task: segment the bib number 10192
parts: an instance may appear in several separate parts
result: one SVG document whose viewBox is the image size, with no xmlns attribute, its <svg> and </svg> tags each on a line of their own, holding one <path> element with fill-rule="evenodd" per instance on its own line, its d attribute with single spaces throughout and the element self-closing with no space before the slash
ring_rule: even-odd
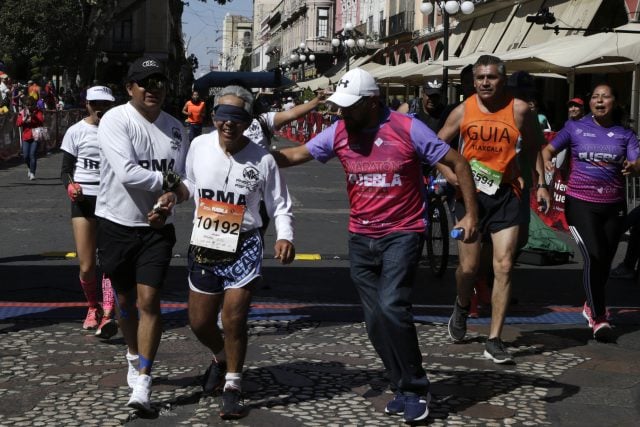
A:
<svg viewBox="0 0 640 427">
<path fill-rule="evenodd" d="M 244 206 L 225 203 L 201 198 L 199 200 L 191 238 L 191 244 L 227 252 L 235 253 L 238 243 L 243 217 L 245 210 Z"/>
<path fill-rule="evenodd" d="M 222 221 L 222 222 L 218 219 L 213 220 L 211 217 L 206 217 L 200 216 L 196 218 L 196 226 L 207 230 L 213 229 L 213 231 L 220 231 L 223 233 L 235 234 L 239 234 L 240 230 L 240 224 L 235 223 L 231 223 L 227 221 Z"/>
</svg>

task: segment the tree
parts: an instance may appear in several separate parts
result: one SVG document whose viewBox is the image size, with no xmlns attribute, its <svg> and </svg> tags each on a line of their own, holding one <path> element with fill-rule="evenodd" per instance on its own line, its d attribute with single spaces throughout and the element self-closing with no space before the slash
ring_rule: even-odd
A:
<svg viewBox="0 0 640 427">
<path fill-rule="evenodd" d="M 0 4 L 0 60 L 4 60 L 15 77 L 21 79 L 57 72 L 61 67 L 82 70 L 93 63 L 95 56 L 95 50 L 104 32 L 112 23 L 117 0 L 4 0 Z"/>
</svg>

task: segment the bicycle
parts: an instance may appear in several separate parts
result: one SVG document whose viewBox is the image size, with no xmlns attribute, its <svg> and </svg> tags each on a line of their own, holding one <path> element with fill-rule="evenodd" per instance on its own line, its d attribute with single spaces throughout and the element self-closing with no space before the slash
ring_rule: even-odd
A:
<svg viewBox="0 0 640 427">
<path fill-rule="evenodd" d="M 447 207 L 445 204 L 446 195 L 445 194 L 447 183 L 445 179 L 431 176 L 426 176 L 425 182 L 428 204 L 428 221 L 425 240 L 426 259 L 433 274 L 437 277 L 442 277 L 447 268 L 449 255 L 449 227 L 447 211 Z"/>
</svg>

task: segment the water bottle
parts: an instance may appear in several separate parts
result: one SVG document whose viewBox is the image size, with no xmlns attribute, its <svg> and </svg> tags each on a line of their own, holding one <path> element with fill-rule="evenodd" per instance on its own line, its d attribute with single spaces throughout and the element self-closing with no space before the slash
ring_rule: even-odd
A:
<svg viewBox="0 0 640 427">
<path fill-rule="evenodd" d="M 450 237 L 453 239 L 458 240 L 463 240 L 464 238 L 464 228 L 458 227 L 457 228 L 453 228 L 450 233 Z"/>
</svg>

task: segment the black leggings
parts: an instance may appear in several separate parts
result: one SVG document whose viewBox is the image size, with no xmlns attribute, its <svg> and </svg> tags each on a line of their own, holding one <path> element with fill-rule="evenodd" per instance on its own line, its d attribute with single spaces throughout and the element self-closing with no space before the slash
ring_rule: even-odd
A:
<svg viewBox="0 0 640 427">
<path fill-rule="evenodd" d="M 593 203 L 566 196 L 565 203 L 565 213 L 570 231 L 580 250 L 584 260 L 583 281 L 587 302 L 590 307 L 594 317 L 602 316 L 606 313 L 605 292 L 605 286 L 607 282 L 613 258 L 617 249 L 618 242 L 625 228 L 626 212 L 626 202 L 612 203 Z"/>
</svg>

